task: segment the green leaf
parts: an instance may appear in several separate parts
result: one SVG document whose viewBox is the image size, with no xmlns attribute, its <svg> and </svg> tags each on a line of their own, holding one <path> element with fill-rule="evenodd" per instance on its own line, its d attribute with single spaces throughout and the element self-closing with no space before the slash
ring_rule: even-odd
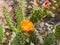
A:
<svg viewBox="0 0 60 45">
<path fill-rule="evenodd" d="M 0 44 L 2 42 L 3 38 L 3 28 L 1 23 L 0 25 Z"/>
<path fill-rule="evenodd" d="M 18 32 L 14 25 L 13 24 L 11 19 L 6 8 L 3 9 L 5 19 L 6 19 L 7 24 L 11 30 L 15 31 L 13 32 Z"/>
<path fill-rule="evenodd" d="M 16 35 L 13 39 L 12 41 L 11 39 L 10 45 L 24 45 L 25 42 L 28 37 L 28 34 L 24 33 L 20 33 L 16 34 Z"/>
<path fill-rule="evenodd" d="M 53 33 L 49 33 L 45 38 L 44 41 L 44 45 L 49 45 L 53 44 L 56 40 L 55 41 L 55 37 Z"/>
</svg>

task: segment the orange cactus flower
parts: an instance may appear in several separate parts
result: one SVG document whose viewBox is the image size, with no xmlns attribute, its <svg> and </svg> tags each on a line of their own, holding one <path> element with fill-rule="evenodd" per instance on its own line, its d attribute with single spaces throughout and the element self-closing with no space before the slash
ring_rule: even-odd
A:
<svg viewBox="0 0 60 45">
<path fill-rule="evenodd" d="M 49 3 L 48 5 L 49 1 L 47 0 L 43 3 L 43 5 L 46 9 L 47 8 L 49 7 Z"/>
<path fill-rule="evenodd" d="M 33 26 L 34 27 L 32 22 L 31 22 L 28 20 L 23 20 L 20 24 L 20 28 L 23 30 L 21 31 L 28 32 L 30 31 L 33 30 Z"/>
</svg>

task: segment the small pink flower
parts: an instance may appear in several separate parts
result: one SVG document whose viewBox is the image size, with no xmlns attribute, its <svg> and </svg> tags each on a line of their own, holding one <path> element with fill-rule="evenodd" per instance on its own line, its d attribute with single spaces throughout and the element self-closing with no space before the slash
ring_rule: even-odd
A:
<svg viewBox="0 0 60 45">
<path fill-rule="evenodd" d="M 46 8 L 48 8 L 49 4 L 49 1 L 47 0 L 43 3 L 43 6 Z"/>
</svg>

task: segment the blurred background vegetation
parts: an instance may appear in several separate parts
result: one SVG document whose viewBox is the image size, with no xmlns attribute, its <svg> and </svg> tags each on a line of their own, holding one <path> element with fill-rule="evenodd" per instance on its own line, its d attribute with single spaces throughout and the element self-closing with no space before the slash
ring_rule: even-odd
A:
<svg viewBox="0 0 60 45">
<path fill-rule="evenodd" d="M 49 4 L 50 6 L 49 6 L 49 9 L 55 15 L 55 18 L 56 20 L 60 21 L 60 0 L 49 0 Z M 1 1 L 4 1 L 7 2 L 7 4 L 8 6 L 7 7 L 11 14 L 11 17 L 14 17 L 14 16 L 12 16 L 12 15 L 14 15 L 14 9 L 18 5 L 18 3 L 20 0 L 0 0 L 0 3 L 1 3 Z M 26 5 L 27 5 L 27 10 L 26 10 L 27 12 L 26 12 L 28 14 L 27 17 L 30 13 L 29 13 L 31 8 L 32 9 L 32 3 L 33 3 L 33 0 L 26 0 L 26 2 L 27 4 Z M 37 0 L 38 4 L 40 8 L 41 6 L 45 0 Z M 6 42 L 4 42 L 4 44 L 1 45 L 5 45 L 5 44 L 7 45 L 6 43 L 10 40 L 10 35 L 8 36 L 5 35 L 8 40 L 5 40 Z M 10 33 L 11 31 L 7 31 L 7 30 L 9 30 L 9 29 L 6 29 L 6 32 L 4 33 L 5 34 L 6 32 L 9 32 Z M 12 10 L 11 10 L 11 7 L 12 7 Z M 2 3 L 3 6 L 3 3 Z M 5 3 L 4 3 L 5 4 Z M 1 5 L 1 4 L 0 5 Z M 6 6 L 6 5 L 5 5 Z M 10 7 L 10 8 L 9 7 Z M 4 28 L 5 28 L 5 27 Z"/>
</svg>

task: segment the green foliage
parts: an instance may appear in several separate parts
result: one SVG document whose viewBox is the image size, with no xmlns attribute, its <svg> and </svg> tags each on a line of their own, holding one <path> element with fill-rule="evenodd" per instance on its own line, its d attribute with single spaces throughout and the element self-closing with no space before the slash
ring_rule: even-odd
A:
<svg viewBox="0 0 60 45">
<path fill-rule="evenodd" d="M 14 27 L 11 19 L 9 16 L 8 12 L 6 8 L 3 9 L 5 20 L 6 18 L 6 21 L 11 30 L 14 30 L 12 31 L 17 32 L 17 28 L 16 30 L 15 25 Z"/>
<path fill-rule="evenodd" d="M 55 41 L 55 37 L 53 33 L 49 33 L 45 38 L 44 41 L 44 45 L 50 45 L 54 43 Z"/>
<path fill-rule="evenodd" d="M 23 20 L 25 17 L 25 0 L 20 0 L 20 4 L 19 2 L 21 12 L 23 16 Z"/>
<path fill-rule="evenodd" d="M 22 12 L 20 8 L 18 6 L 15 11 L 16 15 L 15 17 L 16 17 L 17 28 L 20 33 L 20 23 L 23 18 Z"/>
<path fill-rule="evenodd" d="M 50 16 L 50 14 L 47 10 L 49 9 L 47 8 L 42 7 L 42 17 L 49 16 Z"/>
<path fill-rule="evenodd" d="M 21 7 L 16 7 L 15 11 L 16 15 L 15 18 L 16 16 L 17 25 L 18 27 L 20 23 L 23 18 L 24 13 L 23 15 L 24 11 L 23 11 L 25 3 L 24 0 L 21 0 L 19 6 Z"/>
<path fill-rule="evenodd" d="M 0 25 L 0 44 L 2 42 L 3 38 L 3 28 L 1 23 Z"/>
<path fill-rule="evenodd" d="M 15 12 L 16 16 L 15 16 L 17 25 L 17 29 L 19 30 L 20 33 L 20 22 L 22 21 L 23 17 L 25 14 L 24 13 L 25 5 L 25 1 L 23 0 L 21 0 L 19 4 L 20 7 L 16 7 Z"/>
<path fill-rule="evenodd" d="M 60 24 L 58 24 L 57 26 L 56 24 L 55 31 L 55 36 L 60 38 Z"/>
<path fill-rule="evenodd" d="M 33 45 L 37 45 L 40 44 L 39 38 L 37 38 L 37 36 L 35 32 L 33 31 L 29 32 L 30 35 L 29 40 L 29 41 L 33 43 L 35 44 Z"/>
<path fill-rule="evenodd" d="M 15 10 L 16 16 L 17 25 L 18 27 L 23 17 L 21 10 L 18 6 Z"/>
<path fill-rule="evenodd" d="M 16 34 L 16 35 L 10 43 L 10 45 L 24 45 L 24 43 L 28 37 L 28 34 L 26 33 L 20 33 Z"/>
<path fill-rule="evenodd" d="M 34 5 L 33 8 L 31 15 L 30 20 L 31 21 L 34 23 L 39 22 L 37 21 L 43 19 L 43 17 L 50 16 L 50 12 L 48 12 L 48 8 L 46 8 L 42 7 L 40 12 L 37 5 Z"/>
<path fill-rule="evenodd" d="M 33 10 L 31 15 L 30 20 L 31 21 L 34 23 L 39 22 L 37 21 L 41 19 L 40 11 L 39 13 L 38 6 L 33 6 Z"/>
</svg>

